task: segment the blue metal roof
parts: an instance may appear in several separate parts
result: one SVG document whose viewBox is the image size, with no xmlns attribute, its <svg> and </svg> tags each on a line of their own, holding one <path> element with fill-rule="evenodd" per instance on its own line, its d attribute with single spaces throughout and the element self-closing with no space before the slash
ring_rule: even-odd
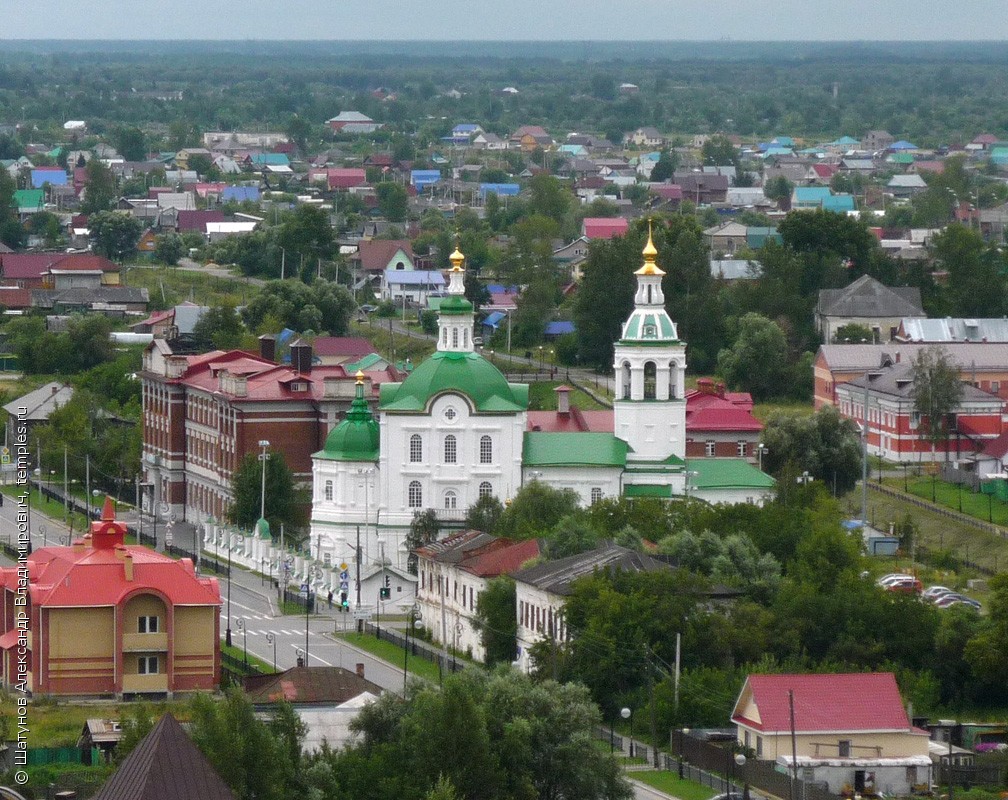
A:
<svg viewBox="0 0 1008 800">
<path fill-rule="evenodd" d="M 68 175 L 65 170 L 47 169 L 31 169 L 32 188 L 42 188 L 45 183 L 49 183 L 52 186 L 64 186 L 68 184 Z"/>
<path fill-rule="evenodd" d="M 520 191 L 520 185 L 512 183 L 481 183 L 479 190 L 481 196 L 486 194 L 492 192 L 500 196 L 517 196 Z"/>
<path fill-rule="evenodd" d="M 574 322 L 568 321 L 555 321 L 547 323 L 545 331 L 545 335 L 550 336 L 557 336 L 576 332 Z"/>
<path fill-rule="evenodd" d="M 507 316 L 504 312 L 492 312 L 486 316 L 482 323 L 483 326 L 496 329 L 501 321 Z"/>
<path fill-rule="evenodd" d="M 388 284 L 392 284 L 412 286 L 428 285 L 439 286 L 445 285 L 445 280 L 443 275 L 440 271 L 434 270 L 429 271 L 423 270 L 397 270 L 387 269 L 385 272 L 385 279 Z"/>
<path fill-rule="evenodd" d="M 439 170 L 412 170 L 410 180 L 412 185 L 419 188 L 436 184 L 441 180 L 441 174 Z"/>
<path fill-rule="evenodd" d="M 248 201 L 257 203 L 260 199 L 260 192 L 258 187 L 244 186 L 229 186 L 224 188 L 221 194 L 222 201 L 226 202 L 230 201 L 241 202 Z"/>
</svg>

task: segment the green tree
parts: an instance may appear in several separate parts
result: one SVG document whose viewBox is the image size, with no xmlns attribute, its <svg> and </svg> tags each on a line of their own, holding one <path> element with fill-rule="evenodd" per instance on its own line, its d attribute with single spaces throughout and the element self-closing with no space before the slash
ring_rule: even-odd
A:
<svg viewBox="0 0 1008 800">
<path fill-rule="evenodd" d="M 139 128 L 132 126 L 123 126 L 115 129 L 112 138 L 118 153 L 128 161 L 133 161 L 137 162 L 147 160 L 147 146 L 145 134 Z"/>
<path fill-rule="evenodd" d="M 920 350 L 912 361 L 912 376 L 913 380 L 912 395 L 915 411 L 924 427 L 924 435 L 931 444 L 933 454 L 937 445 L 947 441 L 950 433 L 949 418 L 958 408 L 963 396 L 963 385 L 958 368 L 951 360 L 947 352 L 939 346 L 930 346 Z"/>
<path fill-rule="evenodd" d="M 778 395 L 787 389 L 787 351 L 784 333 L 776 323 L 758 314 L 751 312 L 744 315 L 739 322 L 737 335 L 731 348 L 720 350 L 717 361 L 718 372 L 732 388 L 751 392 L 755 400 L 761 400 Z"/>
<path fill-rule="evenodd" d="M 312 133 L 312 125 L 309 120 L 295 113 L 289 119 L 285 127 L 285 131 L 288 137 L 298 150 L 302 156 L 308 155 L 308 140 Z"/>
<path fill-rule="evenodd" d="M 145 702 L 131 704 L 120 719 L 122 735 L 113 752 L 113 760 L 118 766 L 130 754 L 139 742 L 149 734 L 153 727 L 155 721 L 152 710 Z"/>
<path fill-rule="evenodd" d="M 194 345 L 201 351 L 207 351 L 213 349 L 229 350 L 239 348 L 246 333 L 246 329 L 235 307 L 228 305 L 220 305 L 209 308 L 200 318 L 194 326 L 192 334 Z"/>
<path fill-rule="evenodd" d="M 408 211 L 408 196 L 406 190 L 402 185 L 391 181 L 379 183 L 375 188 L 379 209 L 384 217 L 391 222 L 406 222 Z"/>
<path fill-rule="evenodd" d="M 498 523 L 496 531 L 497 535 L 521 540 L 535 538 L 553 529 L 561 519 L 579 510 L 579 499 L 577 493 L 570 489 L 556 489 L 533 479 L 525 484 L 506 508 Z"/>
<path fill-rule="evenodd" d="M 679 163 L 678 153 L 665 148 L 661 152 L 660 156 L 651 173 L 650 178 L 651 182 L 664 182 L 672 178 Z"/>
<path fill-rule="evenodd" d="M 857 323 L 849 323 L 836 329 L 832 342 L 838 343 L 851 342 L 849 343 L 870 342 L 874 342 L 874 335 L 872 330 L 865 325 Z"/>
<path fill-rule="evenodd" d="M 228 515 L 231 522 L 246 531 L 252 531 L 260 517 L 262 498 L 265 497 L 265 515 L 271 531 L 278 531 L 283 524 L 289 537 L 305 528 L 307 521 L 307 498 L 304 491 L 297 489 L 293 475 L 282 453 L 275 449 L 267 449 L 265 496 L 262 491 L 262 474 L 263 466 L 258 452 L 249 452 L 244 455 L 232 478 L 232 492 L 234 499 Z"/>
<path fill-rule="evenodd" d="M 504 506 L 499 499 L 492 495 L 485 495 L 480 497 L 467 511 L 465 524 L 467 529 L 477 530 L 493 534 L 504 510 Z"/>
<path fill-rule="evenodd" d="M 15 182 L 6 169 L 0 169 L 0 242 L 12 248 L 18 248 L 23 245 L 25 238 L 25 231 L 18 218 L 18 210 L 14 201 L 14 193 L 17 187 Z"/>
<path fill-rule="evenodd" d="M 181 236 L 175 233 L 166 233 L 155 236 L 155 246 L 154 255 L 156 260 L 163 264 L 173 266 L 177 264 L 179 260 L 186 252 L 184 243 Z"/>
<path fill-rule="evenodd" d="M 307 319 L 316 333 L 325 330 L 336 336 L 345 335 L 356 304 L 346 287 L 324 280 L 316 280 L 311 286 L 295 281 L 270 281 L 263 285 L 257 294 L 242 308 L 242 318 L 249 331 L 260 332 L 262 325 L 268 320 L 277 320 L 283 325 L 296 330 L 305 330 L 302 325 Z M 309 321 L 303 313 L 311 306 L 318 310 L 318 314 Z"/>
<path fill-rule="evenodd" d="M 948 272 L 947 291 L 954 315 L 974 317 L 1001 317 L 1008 306 L 1004 277 L 1005 267 L 1004 257 L 997 246 L 986 244 L 979 232 L 961 225 L 953 224 L 932 239 L 932 249 L 936 269 Z"/>
<path fill-rule="evenodd" d="M 202 153 L 194 153 L 188 156 L 187 163 L 188 169 L 195 171 L 197 175 L 209 180 L 220 177 L 220 173 L 210 156 Z"/>
<path fill-rule="evenodd" d="M 763 460 L 763 467 L 769 473 L 780 476 L 781 481 L 794 479 L 794 475 L 807 471 L 818 481 L 842 494 L 851 490 L 861 475 L 862 452 L 858 431 L 853 421 L 843 418 L 834 406 L 825 406 L 812 415 L 776 412 L 767 420 L 762 437 L 766 450 Z"/>
<path fill-rule="evenodd" d="M 102 211 L 91 215 L 89 219 L 89 232 L 95 251 L 104 256 L 120 263 L 135 252 L 142 231 L 140 221 L 124 212 Z"/>
<path fill-rule="evenodd" d="M 441 529 L 441 525 L 436 512 L 432 509 L 426 509 L 415 514 L 406 537 L 406 545 L 409 554 L 407 564 L 409 573 L 416 575 L 418 558 L 415 551 L 419 548 L 436 540 Z"/>
<path fill-rule="evenodd" d="M 529 184 L 531 194 L 530 209 L 533 214 L 538 214 L 560 223 L 570 208 L 573 198 L 569 188 L 556 177 L 543 173 L 532 178 Z"/>
<path fill-rule="evenodd" d="M 484 663 L 489 667 L 500 663 L 509 664 L 515 659 L 517 644 L 516 590 L 514 582 L 509 576 L 500 576 L 490 580 L 484 590 L 478 596 L 473 624 L 480 637 L 485 653 Z"/>
<path fill-rule="evenodd" d="M 117 188 L 116 179 L 110 168 L 104 165 L 100 159 L 92 158 L 87 162 L 85 181 L 84 198 L 81 204 L 81 211 L 86 214 L 107 211 L 113 207 L 117 194 Z M 89 219 L 89 228 L 93 226 Z"/>
<path fill-rule="evenodd" d="M 764 195 L 769 199 L 779 203 L 781 200 L 789 200 L 792 194 L 794 187 L 792 183 L 783 175 L 779 175 L 768 180 L 764 185 Z"/>
<path fill-rule="evenodd" d="M 738 150 L 726 136 L 716 135 L 707 139 L 702 146 L 701 153 L 704 165 L 717 166 L 738 165 Z"/>
<path fill-rule="evenodd" d="M 286 217 L 276 233 L 276 246 L 285 248 L 288 265 L 292 264 L 295 254 L 300 254 L 304 257 L 306 272 L 311 275 L 315 274 L 317 267 L 317 258 L 328 259 L 334 255 L 335 235 L 325 211 L 314 206 L 301 204 L 294 213 Z"/>
</svg>

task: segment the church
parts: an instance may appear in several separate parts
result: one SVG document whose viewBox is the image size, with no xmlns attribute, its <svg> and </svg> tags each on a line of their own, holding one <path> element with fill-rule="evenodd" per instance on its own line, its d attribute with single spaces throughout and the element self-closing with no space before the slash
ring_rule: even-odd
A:
<svg viewBox="0 0 1008 800">
<path fill-rule="evenodd" d="M 381 385 L 376 419 L 365 398 L 363 374 L 357 376 L 356 396 L 344 420 L 330 431 L 323 449 L 313 455 L 311 541 L 318 546 L 318 558 L 328 563 L 352 562 L 358 541 L 364 563 L 382 562 L 402 567 L 407 563 L 406 534 L 416 513 L 432 508 L 446 528 L 460 526 L 468 508 L 483 496 L 492 495 L 506 502 L 532 479 L 556 488 L 575 490 L 585 506 L 607 497 L 696 497 L 712 502 L 762 502 L 771 494 L 774 481 L 743 459 L 686 458 L 686 347 L 664 307 L 663 272 L 656 263 L 657 251 L 649 234 L 637 280 L 634 307 L 613 350 L 616 390 L 612 413 L 601 426 L 578 427 L 567 422 L 574 413 L 561 386 L 558 412 L 529 412 L 528 385 L 512 383 L 474 348 L 474 308 L 464 295 L 464 255 L 457 249 L 451 254 L 447 297 L 440 303 L 437 351 L 401 382 Z"/>
</svg>

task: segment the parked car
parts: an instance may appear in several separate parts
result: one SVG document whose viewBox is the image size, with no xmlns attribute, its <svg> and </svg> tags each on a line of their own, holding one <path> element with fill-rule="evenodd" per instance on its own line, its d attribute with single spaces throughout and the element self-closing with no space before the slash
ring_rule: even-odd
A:
<svg viewBox="0 0 1008 800">
<path fill-rule="evenodd" d="M 964 598 L 960 599 L 955 599 L 940 608 L 950 608 L 956 606 L 964 606 L 978 612 L 981 610 L 981 604 L 977 601 L 970 598 Z"/>
<path fill-rule="evenodd" d="M 914 575 L 900 574 L 892 574 L 884 577 L 877 582 L 880 587 L 887 588 L 897 583 L 912 582 L 917 580 Z"/>
<path fill-rule="evenodd" d="M 939 585 L 934 585 L 927 588 L 922 594 L 923 599 L 933 600 L 942 595 L 954 592 L 950 589 Z"/>
<path fill-rule="evenodd" d="M 887 583 L 883 588 L 887 591 L 901 592 L 919 594 L 923 588 L 921 582 L 916 578 L 912 576 L 906 576 L 905 578 L 899 579 L 895 579 Z"/>
<path fill-rule="evenodd" d="M 879 585 L 883 585 L 887 581 L 898 578 L 913 577 L 905 573 L 889 573 L 889 574 L 879 577 L 876 582 Z"/>
</svg>

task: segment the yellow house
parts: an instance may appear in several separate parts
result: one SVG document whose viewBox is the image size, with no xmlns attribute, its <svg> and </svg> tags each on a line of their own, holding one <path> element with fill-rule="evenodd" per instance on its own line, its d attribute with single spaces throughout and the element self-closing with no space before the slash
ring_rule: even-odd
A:
<svg viewBox="0 0 1008 800">
<path fill-rule="evenodd" d="M 0 644 L 4 685 L 13 686 L 21 682 L 32 694 L 121 696 L 138 694 L 168 696 L 172 693 L 216 688 L 220 682 L 219 625 L 220 594 L 217 579 L 197 576 L 190 559 L 176 560 L 145 547 L 124 544 L 125 526 L 115 520 L 111 501 L 107 499 L 101 519 L 93 523 L 89 533 L 69 546 L 48 547 L 36 550 L 27 557 L 27 588 L 16 567 L 2 570 L 3 596 Z"/>
<path fill-rule="evenodd" d="M 736 726 L 738 743 L 761 760 L 772 761 L 789 772 L 796 763 L 800 780 L 828 783 L 830 792 L 908 795 L 917 787 L 930 785 L 930 761 L 927 731 L 913 727 L 904 708 L 893 673 L 867 673 L 861 674 L 749 675 L 733 710 L 732 721 Z"/>
</svg>

